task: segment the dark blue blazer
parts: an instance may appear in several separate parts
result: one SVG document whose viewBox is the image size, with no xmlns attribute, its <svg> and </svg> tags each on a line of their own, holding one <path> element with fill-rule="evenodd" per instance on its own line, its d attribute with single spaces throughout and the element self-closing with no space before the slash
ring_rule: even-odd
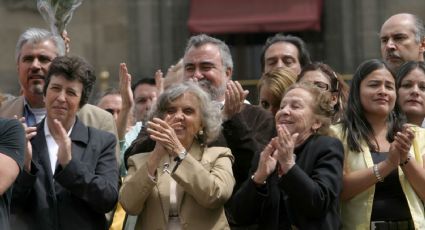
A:
<svg viewBox="0 0 425 230">
<path fill-rule="evenodd" d="M 119 181 L 118 168 L 115 153 L 116 139 L 114 135 L 91 127 L 87 127 L 77 119 L 70 136 L 72 143 L 71 149 L 72 153 L 72 159 L 66 167 L 57 166 L 54 175 L 52 172 L 44 130 L 44 120 L 37 126 L 37 134 L 31 141 L 33 152 L 31 173 L 24 171 L 18 177 L 15 183 L 11 206 L 12 218 L 11 229 L 41 229 L 45 230 L 72 229 L 107 229 L 106 213 L 113 209 L 118 199 Z"/>
</svg>

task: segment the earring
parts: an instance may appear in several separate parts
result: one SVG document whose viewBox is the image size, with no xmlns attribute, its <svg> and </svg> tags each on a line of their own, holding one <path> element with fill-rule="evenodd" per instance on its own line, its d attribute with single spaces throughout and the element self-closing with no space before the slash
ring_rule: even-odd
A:
<svg viewBox="0 0 425 230">
<path fill-rule="evenodd" d="M 204 134 L 203 130 L 200 130 L 198 133 L 198 139 L 201 146 L 204 146 Z"/>
</svg>

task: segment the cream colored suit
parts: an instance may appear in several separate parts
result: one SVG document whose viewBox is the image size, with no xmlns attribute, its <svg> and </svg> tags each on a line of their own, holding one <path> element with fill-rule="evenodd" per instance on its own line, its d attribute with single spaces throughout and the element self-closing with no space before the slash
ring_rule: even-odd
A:
<svg viewBox="0 0 425 230">
<path fill-rule="evenodd" d="M 218 147 L 207 148 L 202 154 L 199 144 L 194 143 L 188 154 L 178 167 L 175 172 L 170 174 L 163 171 L 163 164 L 169 162 L 169 156 L 163 158 L 157 170 L 157 184 L 149 178 L 147 168 L 147 161 L 151 153 L 143 153 L 134 155 L 128 159 L 129 170 L 120 191 L 119 201 L 128 214 L 133 215 L 138 215 L 138 218 L 135 229 L 166 229 L 169 217 L 170 199 L 170 179 L 173 178 L 177 183 L 177 198 L 179 205 L 178 210 L 181 223 L 183 229 L 191 229 L 195 230 L 204 229 L 208 230 L 213 229 L 230 229 L 224 211 L 224 204 L 230 198 L 233 188 L 235 182 L 232 171 L 233 156 L 228 148 Z"/>
</svg>

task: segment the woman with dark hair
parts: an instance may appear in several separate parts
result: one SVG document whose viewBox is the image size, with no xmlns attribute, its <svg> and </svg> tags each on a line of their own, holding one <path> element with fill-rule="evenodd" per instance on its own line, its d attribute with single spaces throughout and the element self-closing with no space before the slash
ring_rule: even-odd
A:
<svg viewBox="0 0 425 230">
<path fill-rule="evenodd" d="M 332 117 L 332 122 L 335 123 L 341 119 L 345 109 L 347 102 L 349 87 L 345 82 L 329 65 L 319 62 L 315 62 L 305 65 L 298 77 L 297 82 L 301 83 L 305 82 L 313 84 L 323 90 L 331 92 L 332 97 L 331 104 L 334 109 L 334 113 Z"/>
<path fill-rule="evenodd" d="M 286 92 L 281 102 L 280 109 L 275 116 L 277 135 L 254 159 L 251 179 L 246 180 L 234 196 L 231 213 L 232 218 L 240 225 L 249 225 L 256 224 L 258 229 L 276 230 L 281 229 L 321 229 L 325 230 L 339 229 L 341 225 L 339 215 L 339 197 L 342 187 L 343 146 L 338 139 L 331 137 L 330 122 L 331 106 L 329 105 L 330 97 L 329 93 L 307 84 L 293 84 Z"/>
<path fill-rule="evenodd" d="M 425 229 L 424 210 L 422 201 L 425 197 L 425 176 L 423 166 L 423 152 L 416 148 L 410 149 L 415 136 L 412 129 L 402 124 L 396 102 L 396 89 L 395 78 L 383 61 L 375 59 L 363 62 L 357 69 L 353 77 L 346 110 L 341 124 L 335 127 L 338 134 L 344 145 L 345 151 L 343 190 L 341 194 L 341 215 L 344 229 Z M 423 149 L 423 145 L 418 144 L 416 147 Z"/>
<path fill-rule="evenodd" d="M 409 61 L 402 66 L 399 70 L 397 74 L 398 103 L 400 107 L 407 119 L 408 123 L 416 125 L 420 127 L 424 121 L 425 115 L 425 63 L 416 61 Z"/>
</svg>

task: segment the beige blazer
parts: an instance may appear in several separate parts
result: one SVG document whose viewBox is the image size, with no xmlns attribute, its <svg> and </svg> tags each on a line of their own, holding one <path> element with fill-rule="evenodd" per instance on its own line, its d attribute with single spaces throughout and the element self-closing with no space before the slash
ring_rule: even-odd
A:
<svg viewBox="0 0 425 230">
<path fill-rule="evenodd" d="M 86 104 L 78 111 L 77 116 L 81 120 L 83 124 L 105 131 L 112 133 L 117 137 L 117 128 L 114 119 L 112 115 L 106 111 L 95 106 L 90 104 Z M 14 114 L 21 118 L 23 116 L 24 96 L 20 96 L 13 99 L 6 101 L 1 104 L 0 111 L 0 117 L 9 118 L 14 118 Z M 119 160 L 119 144 L 117 144 L 116 151 L 117 160 Z"/>
<path fill-rule="evenodd" d="M 156 183 L 149 178 L 147 168 L 147 163 L 150 153 L 143 153 L 134 155 L 128 159 L 129 170 L 120 191 L 119 200 L 123 208 L 131 215 L 138 215 L 138 218 L 135 229 L 166 229 L 169 217 L 170 199 L 170 179 L 173 178 L 177 183 L 177 196 L 180 206 L 178 207 L 180 220 L 182 225 L 182 229 L 191 229 L 195 230 L 204 229 L 230 229 L 224 211 L 224 204 L 230 198 L 233 188 L 235 182 L 232 171 L 232 166 L 233 158 L 230 149 L 222 147 L 215 147 L 209 148 L 202 152 L 200 146 L 194 143 L 188 154 L 178 167 L 175 172 L 170 174 L 163 171 L 163 164 L 169 161 L 169 157 L 165 156 L 157 169 L 157 181 Z"/>
</svg>

